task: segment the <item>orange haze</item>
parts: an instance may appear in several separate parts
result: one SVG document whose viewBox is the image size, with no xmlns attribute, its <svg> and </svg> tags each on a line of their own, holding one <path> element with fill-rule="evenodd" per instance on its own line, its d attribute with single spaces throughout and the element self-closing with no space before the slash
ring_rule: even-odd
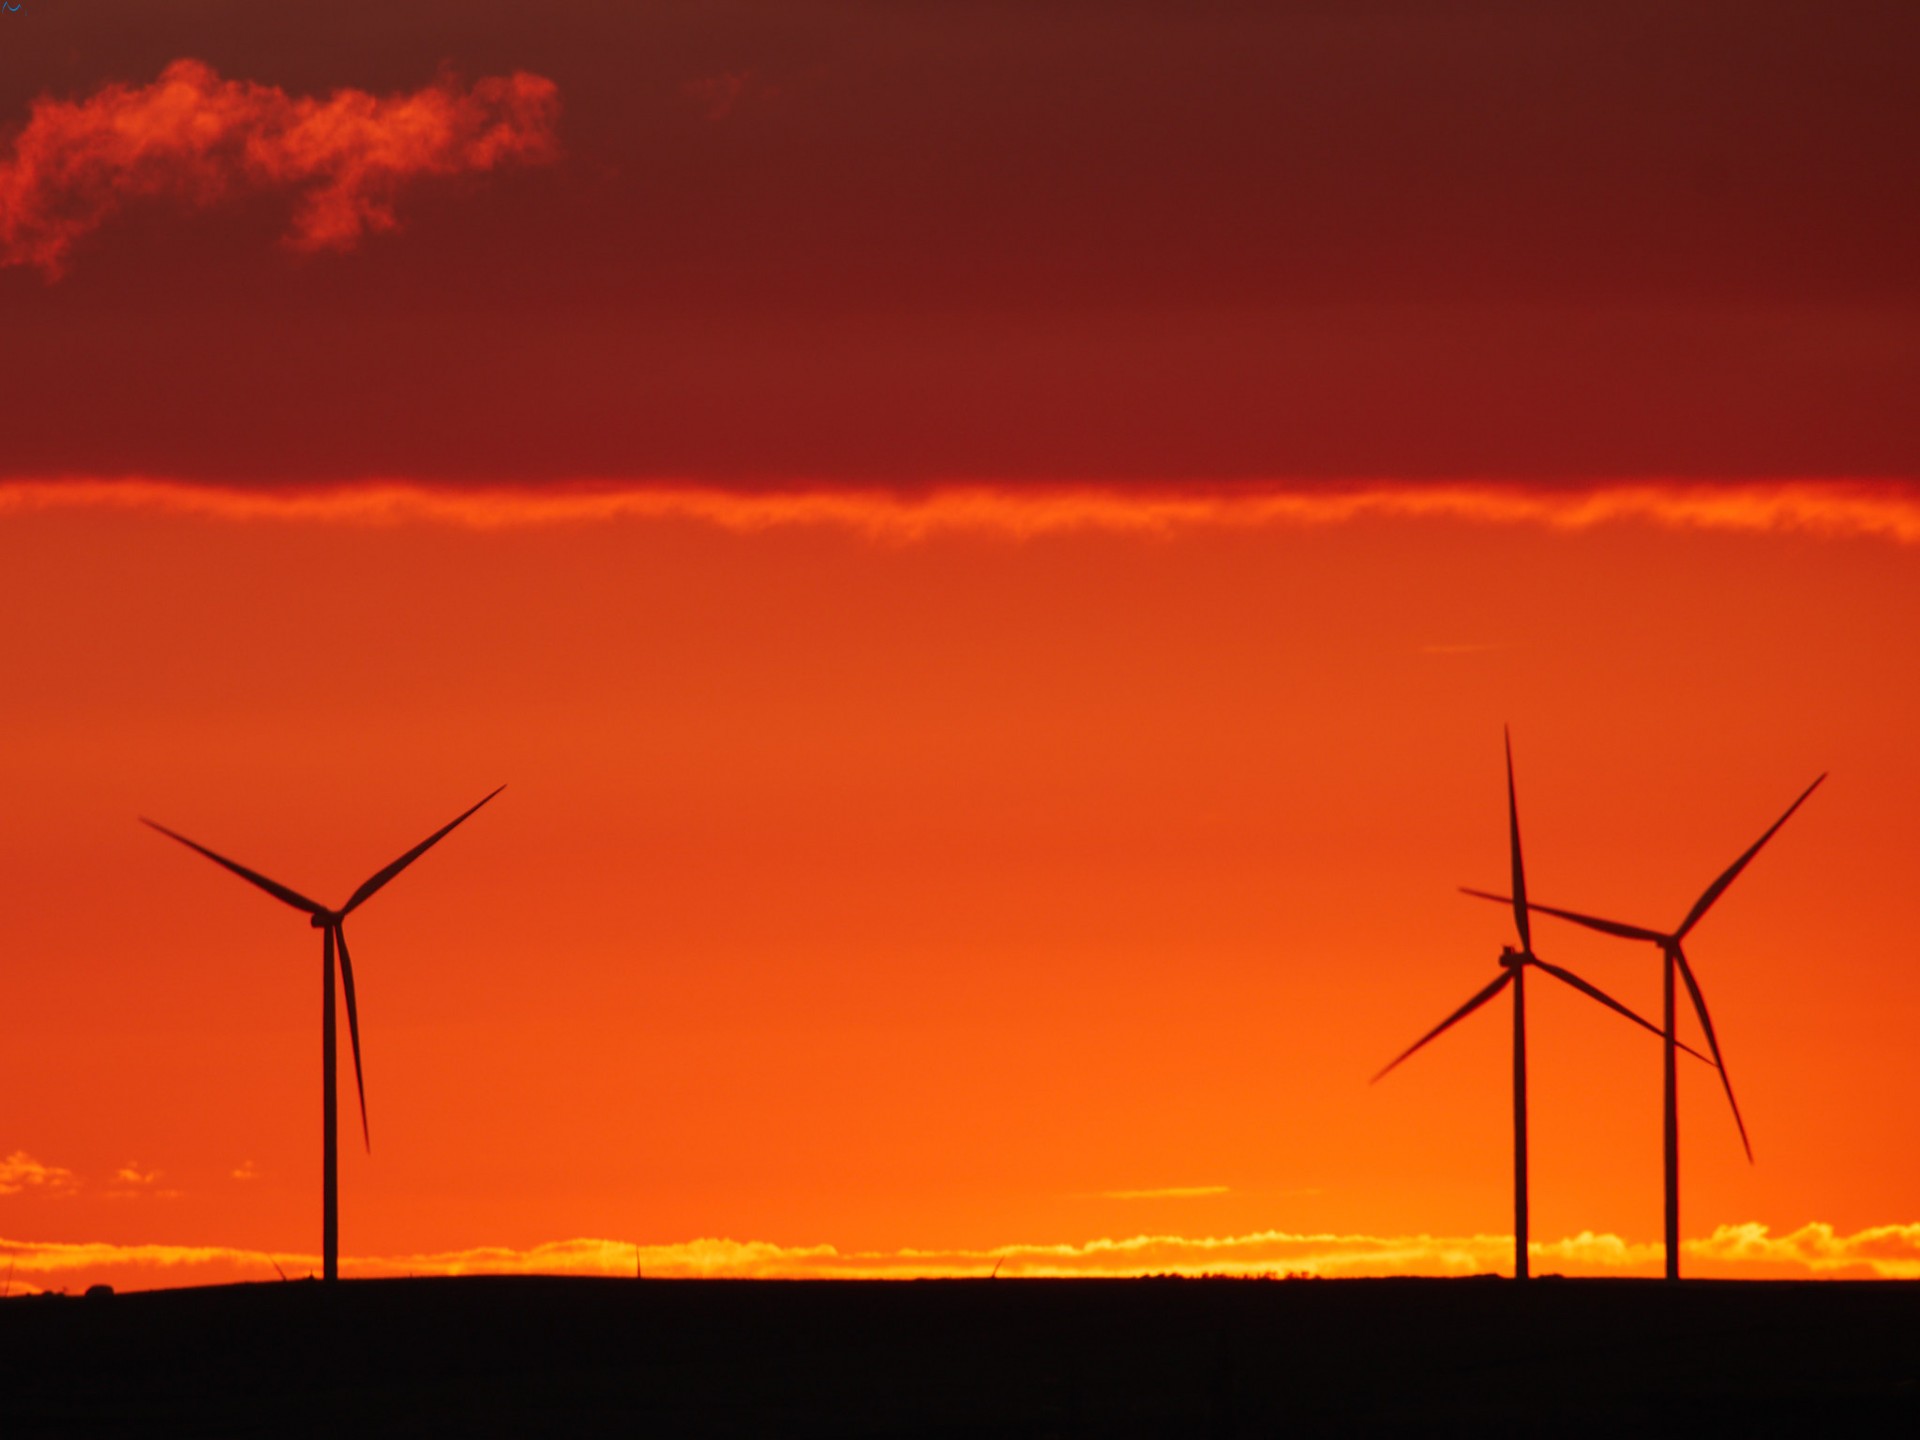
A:
<svg viewBox="0 0 1920 1440">
<path fill-rule="evenodd" d="M 190 487 L 80 489 L 53 505 L 15 484 L 0 505 L 1 871 L 9 877 L 0 964 L 0 1233 L 23 1286 L 162 1283 L 309 1268 L 318 1243 L 318 938 L 299 917 L 135 822 L 144 813 L 328 903 L 500 782 L 509 789 L 355 916 L 373 1153 L 363 1154 L 343 1095 L 342 1233 L 348 1273 L 470 1267 L 717 1273 L 1073 1272 L 1500 1269 L 1509 1216 L 1505 1025 L 1478 1015 L 1375 1087 L 1366 1077 L 1490 977 L 1510 920 L 1453 888 L 1505 882 L 1500 726 L 1510 720 L 1534 898 L 1664 926 L 1821 770 L 1832 774 L 1689 942 L 1756 1145 L 1749 1167 L 1710 1071 L 1682 1076 L 1683 1219 L 1698 1273 L 1914 1273 L 1920 991 L 1910 823 L 1920 804 L 1913 624 L 1920 602 L 1912 523 L 1674 523 L 1684 486 L 1565 525 L 1547 513 L 1384 502 L 1317 517 L 1275 506 L 1235 523 L 864 525 L 822 509 L 743 526 L 683 505 L 467 522 L 416 504 L 250 513 Z M 1660 1081 L 1657 1043 L 1575 996 L 1533 986 L 1534 1229 L 1545 1270 L 1657 1271 Z M 1539 950 L 1657 1014 L 1655 956 L 1539 921 Z M 1858 487 L 1851 500 L 1903 509 L 1899 487 Z M 1017 512 L 1021 492 L 987 484 L 972 493 Z"/>
<path fill-rule="evenodd" d="M 1682 1224 L 1690 1275 L 1920 1275 L 1914 815 L 1920 814 L 1920 263 L 1920 6 L 1661 0 L 1487 6 L 815 0 L 36 4 L 0 28 L 0 1017 L 0 1285 L 39 1288 L 301 1275 L 320 1248 L 319 937 L 303 918 L 136 821 L 143 814 L 329 904 L 499 784 L 508 788 L 352 919 L 373 1153 L 361 1150 L 350 1075 L 342 1098 L 341 1241 L 347 1275 L 491 1269 L 650 1274 L 1475 1273 L 1512 1263 L 1505 1012 L 1478 1014 L 1375 1086 L 1366 1078 L 1492 978 L 1512 917 L 1455 889 L 1508 884 L 1501 725 L 1511 723 L 1533 898 L 1663 928 L 1821 772 L 1831 776 L 1688 938 L 1758 1156 L 1749 1166 L 1713 1072 L 1689 1060 L 1680 1081 Z M 1662 1085 L 1658 1042 L 1547 979 L 1529 989 L 1537 1270 L 1659 1273 Z M 1539 952 L 1656 1014 L 1657 955 L 1540 918 Z"/>
</svg>

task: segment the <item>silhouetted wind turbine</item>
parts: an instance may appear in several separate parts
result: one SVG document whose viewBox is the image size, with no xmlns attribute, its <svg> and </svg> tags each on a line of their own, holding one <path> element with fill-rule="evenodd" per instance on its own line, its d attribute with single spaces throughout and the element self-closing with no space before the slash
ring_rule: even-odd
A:
<svg viewBox="0 0 1920 1440">
<path fill-rule="evenodd" d="M 353 971 L 343 932 L 344 918 L 506 787 L 502 786 L 362 883 L 338 911 L 330 910 L 290 889 L 143 816 L 142 822 L 201 854 L 287 904 L 308 914 L 310 926 L 323 930 L 323 1275 L 329 1281 L 338 1279 L 338 1206 L 335 961 L 337 947 L 347 1010 L 363 1130 L 363 1140 L 370 1152 Z"/>
<path fill-rule="evenodd" d="M 1725 1090 L 1749 1163 L 1753 1160 L 1752 1148 L 1734 1096 L 1703 994 L 1683 950 L 1683 940 L 1739 874 L 1827 776 L 1823 773 L 1794 801 L 1772 826 L 1701 894 L 1678 927 L 1671 934 L 1536 903 L 1529 907 L 1602 933 L 1657 944 L 1663 956 L 1664 1041 L 1664 1177 L 1666 1278 L 1679 1279 L 1679 1203 L 1677 1098 L 1675 1048 L 1682 1048 L 1675 1036 L 1675 975 L 1677 970 L 1686 987 Z M 1507 897 L 1462 886 L 1466 894 L 1501 903 L 1514 903 Z M 1515 893 L 1521 906 L 1526 906 L 1524 894 L 1516 885 Z"/>
<path fill-rule="evenodd" d="M 1376 1074 L 1370 1084 L 1377 1081 L 1435 1038 L 1512 986 L 1515 1255 L 1515 1278 L 1528 1279 L 1528 1194 L 1525 1019 L 1525 970 L 1530 964 L 1658 1035 L 1656 1027 L 1572 972 L 1540 960 L 1531 950 L 1525 880 L 1513 776 L 1510 731 L 1506 736 L 1506 755 L 1513 912 L 1521 948 L 1503 947 L 1499 961 L 1503 973 Z"/>
</svg>

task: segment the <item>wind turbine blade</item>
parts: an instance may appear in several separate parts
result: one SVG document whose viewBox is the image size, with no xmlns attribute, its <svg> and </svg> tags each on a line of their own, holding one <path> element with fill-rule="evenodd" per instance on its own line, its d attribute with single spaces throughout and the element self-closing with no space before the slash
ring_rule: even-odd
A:
<svg viewBox="0 0 1920 1440">
<path fill-rule="evenodd" d="M 1511 747 L 1510 728 L 1502 728 L 1505 741 L 1510 830 L 1510 855 L 1512 876 L 1511 901 L 1522 950 L 1531 954 L 1529 913 L 1515 792 Z"/>
<path fill-rule="evenodd" d="M 1446 1019 L 1403 1052 L 1373 1077 L 1369 1083 L 1375 1083 L 1425 1045 L 1459 1021 L 1495 997 L 1512 979 L 1514 970 L 1503 970 L 1500 976 L 1474 996 Z"/>
<path fill-rule="evenodd" d="M 1827 777 L 1824 772 L 1805 790 L 1768 830 L 1703 892 L 1686 917 L 1677 928 L 1673 937 L 1676 942 L 1684 938 L 1760 850 L 1823 781 Z"/>
<path fill-rule="evenodd" d="M 344 936 L 344 927 L 336 925 L 333 929 L 339 952 L 359 1102 L 363 1126 L 363 1141 L 370 1154 L 370 1136 L 365 1098 L 357 1015 L 356 993 L 352 966 Z"/>
<path fill-rule="evenodd" d="M 504 789 L 503 785 L 364 882 L 353 894 L 339 912 L 344 917 L 370 897 L 430 848 Z"/>
<path fill-rule="evenodd" d="M 323 913 L 324 907 L 308 899 L 297 892 L 207 848 L 145 817 L 140 817 L 143 823 L 206 857 L 284 902 L 309 914 Z"/>
<path fill-rule="evenodd" d="M 1610 1008 L 1658 1037 L 1665 1039 L 1663 1030 L 1569 970 L 1534 958 L 1530 962 L 1559 980 Z M 1676 1046 L 1706 1063 L 1708 1058 L 1683 1043 L 1676 1040 Z"/>
<path fill-rule="evenodd" d="M 1529 902 L 1529 909 L 1551 915 L 1591 929 L 1623 938 L 1649 941 L 1657 943 L 1664 942 L 1668 938 L 1658 932 L 1620 922 L 1612 921 L 1542 904 L 1538 902 Z M 1509 897 L 1466 887 L 1459 887 L 1462 893 L 1503 904 L 1511 904 Z"/>
<path fill-rule="evenodd" d="M 1684 954 L 1676 945 L 1673 953 L 1709 1045 L 1713 1061 L 1720 1073 L 1724 1089 L 1749 1162 L 1753 1163 L 1753 1154 L 1749 1138 L 1731 1086 L 1703 994 Z"/>
</svg>

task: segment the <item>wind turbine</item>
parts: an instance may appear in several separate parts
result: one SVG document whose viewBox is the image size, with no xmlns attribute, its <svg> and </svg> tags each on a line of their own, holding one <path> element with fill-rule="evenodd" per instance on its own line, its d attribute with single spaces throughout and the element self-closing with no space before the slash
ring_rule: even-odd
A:
<svg viewBox="0 0 1920 1440">
<path fill-rule="evenodd" d="M 1514 1278 L 1525 1281 L 1528 1277 L 1528 1190 L 1525 1013 L 1525 972 L 1528 965 L 1539 969 L 1658 1035 L 1659 1031 L 1651 1023 L 1567 969 L 1547 963 L 1532 953 L 1524 871 L 1514 786 L 1510 734 L 1505 734 L 1513 911 L 1520 948 L 1503 947 L 1500 957 L 1501 974 L 1374 1076 L 1371 1083 L 1377 1082 L 1426 1044 L 1512 986 L 1515 1249 Z"/>
<path fill-rule="evenodd" d="M 346 917 L 446 835 L 504 789 L 503 785 L 361 884 L 338 910 L 332 910 L 143 816 L 141 822 L 210 859 L 283 902 L 308 914 L 310 925 L 323 931 L 323 1274 L 329 1282 L 338 1279 L 337 1050 L 335 991 L 335 953 L 338 949 L 353 1055 L 364 1142 L 370 1152 L 353 973 L 342 926 Z"/>
<path fill-rule="evenodd" d="M 1663 955 L 1664 1042 L 1664 1239 L 1667 1280 L 1679 1279 L 1679 1158 L 1675 1049 L 1682 1048 L 1675 1035 L 1675 971 L 1685 984 L 1722 1083 L 1750 1164 L 1754 1155 L 1734 1095 L 1703 994 L 1684 953 L 1683 940 L 1760 850 L 1825 779 L 1825 772 L 1803 791 L 1771 827 L 1704 890 L 1676 929 L 1669 933 L 1535 903 L 1531 908 L 1605 934 L 1654 943 Z M 1468 895 L 1527 908 L 1524 892 L 1516 881 L 1514 898 L 1463 887 Z"/>
</svg>

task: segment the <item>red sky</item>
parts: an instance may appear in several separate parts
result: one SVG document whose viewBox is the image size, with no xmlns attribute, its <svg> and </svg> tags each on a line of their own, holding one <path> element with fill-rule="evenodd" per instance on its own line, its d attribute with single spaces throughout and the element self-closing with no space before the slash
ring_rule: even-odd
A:
<svg viewBox="0 0 1920 1440">
<path fill-rule="evenodd" d="M 208 210 L 138 201 L 76 248 L 66 280 L 5 273 L 9 472 L 149 473 L 236 481 L 400 475 L 459 479 L 653 475 L 888 481 L 959 477 L 1911 475 L 1920 461 L 1910 411 L 1920 225 L 1911 65 L 1920 23 L 1909 4 L 1391 4 L 669 3 L 640 6 L 345 3 L 315 8 L 105 2 L 11 17 L 0 74 L 0 125 L 23 123 L 35 96 L 80 99 L 108 81 L 145 86 L 179 57 L 296 96 L 415 92 L 448 66 L 467 82 L 526 71 L 558 86 L 563 162 L 439 178 L 399 197 L 400 233 L 374 236 L 351 258 L 287 254 L 288 196 L 238 193 Z"/>
<path fill-rule="evenodd" d="M 1452 890 L 1505 877 L 1499 727 L 1511 721 L 1535 897 L 1664 925 L 1821 770 L 1833 776 L 1712 913 L 1691 945 L 1756 1143 L 1749 1168 L 1707 1070 L 1683 1082 L 1685 1228 L 1694 1273 L 1920 1273 L 1906 1118 L 1920 1103 L 1907 834 L 1920 797 L 1911 632 L 1920 608 L 1912 9 L 1904 6 L 888 6 L 624 6 L 30 7 L 0 33 L 0 615 L 0 872 L 8 877 L 0 947 L 0 1242 L 26 1285 L 175 1283 L 311 1266 L 318 1228 L 316 938 L 300 918 L 134 823 L 144 813 L 328 901 L 502 781 L 507 791 L 354 918 L 375 1152 L 345 1151 L 342 1236 L 350 1273 L 471 1266 L 615 1269 L 798 1273 L 1309 1268 L 1324 1272 L 1499 1269 L 1509 1220 L 1504 1025 L 1482 1015 L 1372 1089 L 1365 1077 L 1490 977 L 1508 921 Z M 1658 1271 L 1658 1045 L 1545 984 L 1531 990 L 1539 1269 Z M 1539 948 L 1652 1014 L 1655 959 L 1540 922 Z M 184 111 L 155 82 L 190 59 Z"/>
</svg>

